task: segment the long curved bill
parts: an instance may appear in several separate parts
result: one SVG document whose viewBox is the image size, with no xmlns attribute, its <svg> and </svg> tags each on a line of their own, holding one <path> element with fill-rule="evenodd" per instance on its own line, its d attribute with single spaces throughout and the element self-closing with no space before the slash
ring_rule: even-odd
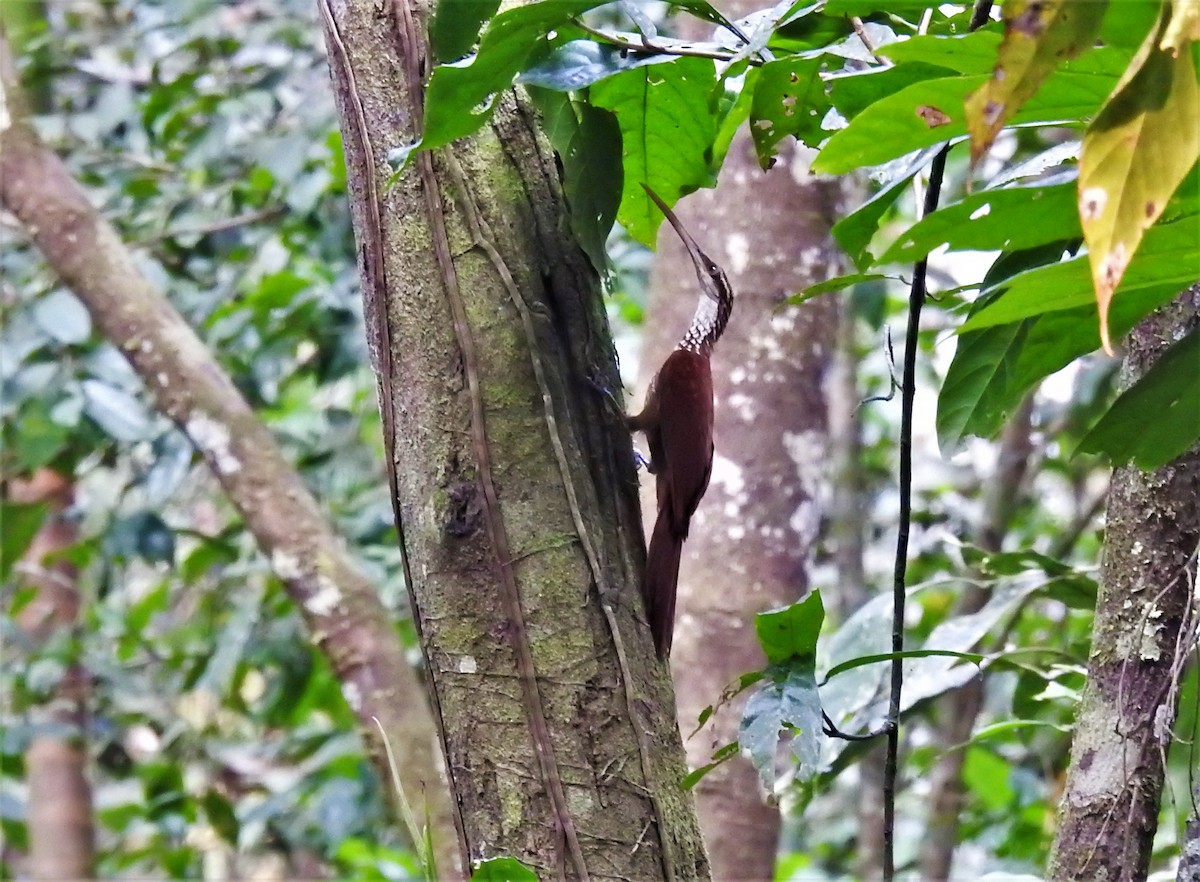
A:
<svg viewBox="0 0 1200 882">
<path fill-rule="evenodd" d="M 713 290 L 713 284 L 720 284 L 718 277 L 723 281 L 723 274 L 720 269 L 700 248 L 668 206 L 644 181 L 641 185 L 647 194 L 658 207 L 682 241 L 693 263 L 702 288 L 712 299 L 719 299 L 718 293 Z"/>
</svg>

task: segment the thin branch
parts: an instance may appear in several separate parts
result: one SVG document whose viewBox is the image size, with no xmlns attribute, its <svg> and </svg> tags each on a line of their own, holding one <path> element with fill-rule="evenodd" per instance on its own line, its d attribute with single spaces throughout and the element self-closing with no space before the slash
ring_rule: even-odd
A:
<svg viewBox="0 0 1200 882">
<path fill-rule="evenodd" d="M 576 17 L 571 20 L 574 25 L 598 39 L 624 51 L 640 55 L 655 56 L 661 55 L 681 57 L 697 57 L 729 62 L 738 59 L 737 53 L 702 49 L 682 45 L 676 46 L 664 46 L 655 44 L 645 37 L 636 42 L 617 35 L 594 28 Z M 760 66 L 765 62 L 759 57 L 745 57 L 746 62 L 753 66 Z"/>
<path fill-rule="evenodd" d="M 170 229 L 130 242 L 130 248 L 143 248 L 168 239 L 195 236 L 201 236 L 249 225 L 272 219 L 284 212 L 284 206 L 276 205 L 257 211 L 225 218 L 194 226 Z"/>
<path fill-rule="evenodd" d="M 852 16 L 850 20 L 856 35 L 857 35 L 864 46 L 879 63 L 884 66 L 892 66 L 892 61 L 884 56 L 879 55 L 876 47 L 866 31 L 864 23 L 860 17 L 856 16 Z"/>
<path fill-rule="evenodd" d="M 892 652 L 898 654 L 891 664 L 891 683 L 888 714 L 885 726 L 887 741 L 883 788 L 884 802 L 884 856 L 883 879 L 887 882 L 895 878 L 894 851 L 895 806 L 903 668 L 899 655 L 904 650 L 907 557 L 912 515 L 912 431 L 920 315 L 926 296 L 926 278 L 928 257 L 916 263 L 908 304 L 908 316 L 901 388 L 901 422 L 899 442 L 899 523 L 893 577 L 893 619 Z M 936 209 L 949 148 L 946 144 L 933 160 L 924 201 L 923 217 Z"/>
<path fill-rule="evenodd" d="M 884 727 L 888 735 L 883 784 L 884 806 L 884 856 L 883 879 L 888 882 L 895 878 L 895 802 L 899 745 L 899 724 L 904 669 L 900 658 L 904 648 L 907 558 L 912 516 L 912 430 L 916 380 L 916 364 L 921 312 L 927 293 L 928 256 L 916 263 L 908 303 L 908 316 L 901 391 L 901 422 L 899 442 L 899 483 L 900 511 L 893 579 L 893 618 L 892 651 L 897 654 L 892 663 L 888 716 Z M 950 145 L 945 144 L 931 163 L 928 186 L 923 201 L 923 218 L 936 210 Z M 971 30 L 976 29 L 988 20 L 993 0 L 977 0 L 971 19 Z"/>
</svg>

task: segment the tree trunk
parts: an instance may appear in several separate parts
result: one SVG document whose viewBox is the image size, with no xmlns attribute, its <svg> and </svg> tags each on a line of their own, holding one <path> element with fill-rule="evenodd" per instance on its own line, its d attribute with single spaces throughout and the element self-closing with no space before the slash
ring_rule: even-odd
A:
<svg viewBox="0 0 1200 882">
<path fill-rule="evenodd" d="M 936 702 L 936 725 L 932 740 L 940 754 L 929 774 L 928 820 L 919 858 L 921 878 L 930 882 L 945 882 L 951 878 L 953 859 L 960 837 L 960 821 L 968 796 L 963 776 L 967 753 L 961 746 L 970 740 L 977 720 L 984 707 L 985 683 L 983 674 L 978 674 L 968 682 Z M 1006 427 L 1001 439 L 996 467 L 984 488 L 983 517 L 976 530 L 978 547 L 990 552 L 1000 552 L 1015 511 L 1023 498 L 1022 489 L 1033 456 L 1032 439 L 1033 393 L 1025 399 Z M 965 616 L 979 612 L 991 597 L 991 590 L 979 584 L 969 584 L 955 609 L 954 615 Z"/>
<path fill-rule="evenodd" d="M 784 151 L 772 172 L 760 172 L 749 136 L 734 140 L 719 187 L 687 198 L 677 212 L 687 228 L 728 275 L 737 297 L 729 327 L 714 350 L 715 452 L 710 488 L 693 518 L 680 569 L 673 669 L 678 684 L 681 730 L 691 733 L 703 708 L 715 704 L 730 681 L 765 664 L 752 624 L 755 613 L 797 601 L 808 589 L 807 562 L 819 522 L 818 495 L 828 480 L 824 379 L 833 348 L 837 311 L 835 298 L 823 298 L 800 307 L 780 307 L 784 298 L 828 275 L 839 258 L 829 234 L 841 185 L 806 175 L 803 157 Z M 739 756 L 706 775 L 697 786 L 701 820 L 716 879 L 772 879 L 780 823 L 777 805 L 767 803 L 758 776 L 749 761 Z M 700 289 L 676 234 L 664 227 L 653 280 L 642 359 L 643 389 L 686 329 Z M 743 700 L 722 707 L 687 744 L 691 767 L 707 764 L 715 747 L 736 740 Z"/>
<path fill-rule="evenodd" d="M 7 44 L 0 38 L 0 122 L 0 202 L 22 222 L 55 271 L 87 307 L 97 328 L 121 351 L 142 379 L 156 407 L 179 425 L 202 454 L 294 601 L 300 606 L 315 644 L 329 658 L 382 780 L 392 779 L 378 725 L 387 732 L 409 800 L 429 818 L 438 846 L 453 846 L 453 825 L 450 805 L 440 772 L 434 728 L 422 690 L 377 592 L 271 435 L 199 338 L 163 295 L 140 272 L 114 229 L 91 205 L 65 165 L 40 140 L 24 119 L 24 104 Z M 452 847 L 443 855 L 442 872 L 448 872 L 458 853 Z"/>
<path fill-rule="evenodd" d="M 1200 807 L 1200 780 L 1194 784 L 1191 793 L 1191 808 L 1186 826 L 1184 840 L 1181 844 L 1181 857 L 1178 869 L 1176 882 L 1200 882 Z"/>
<path fill-rule="evenodd" d="M 321 5 L 346 154 L 366 306 L 407 564 L 410 591 L 449 765 L 465 855 L 471 862 L 501 854 L 520 858 L 544 878 L 697 879 L 709 875 L 691 798 L 678 787 L 685 770 L 668 671 L 654 657 L 637 590 L 644 557 L 630 442 L 620 414 L 587 381 L 616 388 L 615 361 L 596 277 L 568 233 L 555 162 L 522 95 L 501 94 L 491 126 L 443 151 L 417 154 L 401 179 L 388 188 L 387 152 L 416 140 L 429 5 L 406 0 L 381 6 L 374 0 L 330 0 Z"/>
<path fill-rule="evenodd" d="M 1163 761 L 1176 715 L 1176 690 L 1188 647 L 1180 643 L 1195 614 L 1192 604 L 1196 575 L 1196 551 L 1200 536 L 1200 450 L 1195 449 L 1152 473 L 1128 466 L 1115 470 L 1110 489 L 1104 554 L 1087 680 L 1082 699 L 1048 876 L 1052 880 L 1141 880 L 1147 876 L 1163 781 Z M 1200 284 L 1140 323 L 1129 336 L 1122 380 L 1125 387 L 1135 382 L 1171 343 L 1200 321 Z"/>
<path fill-rule="evenodd" d="M 61 882 L 94 876 L 94 837 L 91 787 L 86 774 L 87 756 L 84 737 L 88 676 L 79 662 L 70 662 L 49 698 L 31 713 L 31 721 L 39 734 L 34 735 L 24 753 L 27 788 L 28 876 L 40 882 Z M 66 478 L 48 469 L 40 469 L 28 479 L 12 479 L 8 489 L 8 500 L 19 503 L 45 503 L 49 508 L 44 522 L 16 568 L 16 583 L 36 589 L 35 595 L 16 617 L 16 624 L 35 648 L 76 629 L 80 603 L 77 583 L 77 568 L 62 556 L 79 540 L 78 523 L 63 516 L 73 499 L 73 486 Z"/>
</svg>

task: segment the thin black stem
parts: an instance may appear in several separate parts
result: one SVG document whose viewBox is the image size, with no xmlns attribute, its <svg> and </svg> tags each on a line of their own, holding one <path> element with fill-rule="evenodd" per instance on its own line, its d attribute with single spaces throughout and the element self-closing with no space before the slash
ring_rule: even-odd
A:
<svg viewBox="0 0 1200 882">
<path fill-rule="evenodd" d="M 894 855 L 895 803 L 899 742 L 899 721 L 902 695 L 903 663 L 899 656 L 904 648 L 907 558 L 912 515 L 912 429 L 920 316 L 927 293 L 928 257 L 916 263 L 908 301 L 908 315 L 901 387 L 901 422 L 899 438 L 899 521 L 893 580 L 893 617 L 892 652 L 897 654 L 892 663 L 889 709 L 886 726 L 887 742 L 883 784 L 884 852 L 883 879 L 887 882 L 895 878 Z M 946 144 L 932 161 L 922 216 L 927 216 L 936 210 L 949 149 Z"/>
<path fill-rule="evenodd" d="M 882 875 L 884 882 L 892 882 L 895 877 L 894 835 L 895 831 L 895 800 L 898 769 L 899 723 L 902 696 L 904 633 L 907 561 L 912 511 L 912 426 L 916 380 L 915 376 L 921 311 L 927 296 L 928 257 L 924 257 L 915 265 L 908 303 L 908 315 L 901 390 L 901 422 L 899 440 L 899 521 L 893 579 L 893 618 L 892 651 L 896 654 L 891 665 L 891 683 L 888 716 L 885 725 L 887 740 L 883 787 L 884 842 Z M 936 211 L 950 145 L 946 143 L 932 162 L 923 205 L 922 218 Z M 974 30 L 988 22 L 993 0 L 977 0 L 969 27 Z"/>
</svg>

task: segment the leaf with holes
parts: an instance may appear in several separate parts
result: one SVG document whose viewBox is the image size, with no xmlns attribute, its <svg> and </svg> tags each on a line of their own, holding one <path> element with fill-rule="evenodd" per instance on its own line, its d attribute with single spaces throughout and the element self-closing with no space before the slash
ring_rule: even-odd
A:
<svg viewBox="0 0 1200 882">
<path fill-rule="evenodd" d="M 1089 251 L 1093 285 L 1100 316 L 1100 337 L 1106 352 L 1112 352 L 1107 316 L 1112 299 L 1147 231 L 1159 217 L 1170 198 L 1200 156 L 1200 90 L 1193 53 L 1160 47 L 1170 23 L 1165 8 L 1158 25 L 1149 35 L 1107 103 L 1085 133 L 1079 173 L 1079 213 Z"/>
<path fill-rule="evenodd" d="M 814 148 L 827 135 L 820 127 L 830 104 L 820 75 L 825 61 L 818 57 L 785 57 L 768 63 L 760 68 L 751 105 L 749 128 L 761 167 L 768 168 L 774 164 L 775 146 L 789 135 Z"/>
<path fill-rule="evenodd" d="M 971 142 L 972 163 L 977 162 L 990 148 L 995 138 L 1007 121 L 1025 101 L 1031 97 L 1060 63 L 1094 47 L 1108 0 L 1081 3 L 1074 0 L 1012 0 L 1003 6 L 1005 33 L 997 54 L 991 78 L 967 100 L 966 109 Z"/>
</svg>

